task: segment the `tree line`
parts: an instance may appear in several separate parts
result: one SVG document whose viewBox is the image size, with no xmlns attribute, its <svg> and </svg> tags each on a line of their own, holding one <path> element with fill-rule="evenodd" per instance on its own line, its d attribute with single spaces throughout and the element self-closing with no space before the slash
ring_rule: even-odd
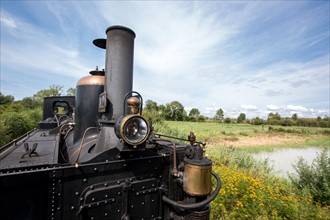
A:
<svg viewBox="0 0 330 220">
<path fill-rule="evenodd" d="M 185 110 L 183 105 L 178 101 L 173 101 L 166 104 L 159 105 L 154 101 L 148 99 L 145 103 L 143 111 L 143 115 L 150 119 L 155 123 L 167 120 L 172 121 L 184 121 L 199 122 L 212 121 L 218 123 L 248 123 L 254 125 L 272 125 L 295 126 L 305 126 L 330 128 L 330 118 L 326 116 L 323 118 L 319 117 L 315 118 L 299 118 L 297 114 L 293 114 L 291 118 L 283 117 L 278 113 L 269 113 L 268 118 L 264 119 L 258 117 L 251 119 L 247 119 L 245 113 L 240 113 L 237 118 L 224 117 L 224 111 L 220 108 L 216 111 L 215 115 L 211 118 L 205 116 L 200 113 L 199 109 L 193 108 L 188 112 Z M 51 85 L 48 89 L 44 89 L 39 91 L 32 96 L 23 98 L 22 100 L 16 101 L 12 95 L 5 95 L 0 92 L 0 146 L 1 146 L 37 127 L 38 122 L 42 121 L 42 109 L 44 96 L 45 97 L 66 95 L 70 96 L 75 94 L 75 88 L 69 88 L 64 95 L 62 92 L 63 87 L 58 85 Z"/>
<path fill-rule="evenodd" d="M 251 119 L 247 119 L 245 113 L 241 113 L 235 118 L 224 117 L 224 112 L 221 107 L 216 111 L 215 115 L 211 118 L 201 115 L 199 110 L 197 108 L 193 108 L 187 113 L 181 103 L 177 101 L 173 101 L 164 105 L 157 105 L 156 101 L 148 100 L 145 103 L 144 111 L 144 115 L 156 122 L 161 120 L 180 121 L 191 121 L 196 122 L 213 121 L 219 123 L 246 123 L 254 125 L 271 125 L 294 126 L 301 126 L 330 128 L 330 118 L 326 115 L 323 119 L 319 116 L 316 118 L 299 118 L 297 113 L 295 113 L 290 117 L 283 117 L 278 113 L 269 113 L 267 119 L 263 119 L 259 117 L 256 117 Z"/>
</svg>

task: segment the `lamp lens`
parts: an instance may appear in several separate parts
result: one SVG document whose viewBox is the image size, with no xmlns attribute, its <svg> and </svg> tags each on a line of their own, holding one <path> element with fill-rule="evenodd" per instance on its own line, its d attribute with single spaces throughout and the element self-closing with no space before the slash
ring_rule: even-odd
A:
<svg viewBox="0 0 330 220">
<path fill-rule="evenodd" d="M 134 117 L 134 118 L 129 119 L 126 123 L 124 127 L 124 134 L 127 140 L 132 144 L 137 144 L 144 140 L 146 136 L 148 133 L 148 128 L 147 124 L 142 118 L 138 117 Z"/>
</svg>

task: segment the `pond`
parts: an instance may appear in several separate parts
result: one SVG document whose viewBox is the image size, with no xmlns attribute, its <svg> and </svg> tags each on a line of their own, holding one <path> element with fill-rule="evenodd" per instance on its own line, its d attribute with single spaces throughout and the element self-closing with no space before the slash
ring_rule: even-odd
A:
<svg viewBox="0 0 330 220">
<path fill-rule="evenodd" d="M 262 161 L 268 159 L 270 165 L 274 167 L 275 174 L 281 177 L 288 178 L 288 173 L 295 173 L 295 171 L 292 165 L 292 164 L 296 164 L 300 157 L 304 158 L 310 165 L 314 159 L 321 153 L 323 149 L 321 148 L 309 147 L 307 148 L 289 148 L 278 150 L 271 152 L 261 152 L 253 155 L 254 158 Z M 328 156 L 330 156 L 330 148 L 328 151 Z"/>
</svg>

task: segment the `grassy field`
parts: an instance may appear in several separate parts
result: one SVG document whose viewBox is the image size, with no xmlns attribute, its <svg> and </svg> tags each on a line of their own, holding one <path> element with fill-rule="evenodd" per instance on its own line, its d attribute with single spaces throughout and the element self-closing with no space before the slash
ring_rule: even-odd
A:
<svg viewBox="0 0 330 220">
<path fill-rule="evenodd" d="M 257 162 L 252 158 L 251 153 L 268 150 L 287 147 L 315 147 L 330 148 L 330 129 L 303 127 L 259 126 L 244 124 L 223 124 L 206 122 L 202 123 L 190 122 L 165 122 L 162 124 L 154 125 L 156 133 L 160 133 L 181 138 L 186 138 L 190 132 L 194 132 L 198 140 L 202 141 L 207 143 L 206 148 L 207 156 L 211 158 L 213 162 L 213 170 L 221 177 L 222 187 L 217 197 L 211 204 L 211 219 L 217 220 L 236 219 L 295 219 L 326 219 L 330 220 L 330 206 L 322 206 L 314 201 L 311 192 L 295 188 L 287 179 L 283 179 L 278 177 L 273 174 L 272 169 L 267 162 Z"/>
<path fill-rule="evenodd" d="M 330 147 L 330 129 L 309 127 L 293 127 L 274 126 L 262 125 L 238 124 L 229 124 L 206 122 L 201 123 L 193 122 L 187 122 L 167 121 L 163 126 L 156 126 L 156 132 L 162 133 L 183 138 L 186 138 L 190 132 L 194 132 L 198 140 L 205 142 L 211 147 L 222 147 L 220 146 L 235 148 L 244 148 L 244 149 L 252 152 L 270 150 L 280 147 L 305 147 L 309 146 L 320 147 Z"/>
</svg>

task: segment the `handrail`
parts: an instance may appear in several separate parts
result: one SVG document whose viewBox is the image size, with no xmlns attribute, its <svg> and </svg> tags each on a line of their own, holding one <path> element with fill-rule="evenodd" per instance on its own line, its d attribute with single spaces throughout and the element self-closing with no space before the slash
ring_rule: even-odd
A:
<svg viewBox="0 0 330 220">
<path fill-rule="evenodd" d="M 37 129 L 35 127 L 34 129 L 24 134 L 17 138 L 16 138 L 12 141 L 0 147 L 0 153 L 7 149 L 7 148 L 13 144 L 15 144 L 16 147 L 16 143 L 25 137 L 27 137 L 33 132 Z"/>
</svg>

